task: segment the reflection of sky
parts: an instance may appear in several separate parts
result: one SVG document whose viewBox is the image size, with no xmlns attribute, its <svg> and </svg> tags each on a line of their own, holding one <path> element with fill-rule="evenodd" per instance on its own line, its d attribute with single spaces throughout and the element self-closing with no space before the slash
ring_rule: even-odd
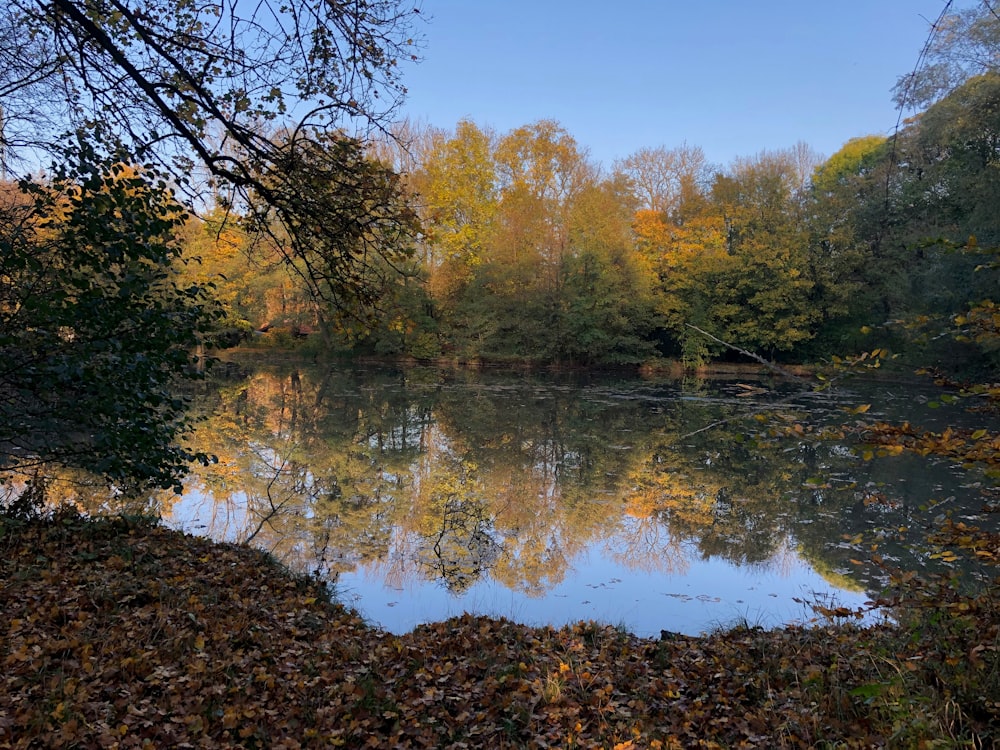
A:
<svg viewBox="0 0 1000 750">
<path fill-rule="evenodd" d="M 462 597 L 453 597 L 443 586 L 408 577 L 402 589 L 386 586 L 382 576 L 361 570 L 340 576 L 337 587 L 342 602 L 356 607 L 366 619 L 395 633 L 407 632 L 420 623 L 436 621 L 467 612 L 507 618 L 532 625 L 560 625 L 587 619 L 624 627 L 640 636 L 659 636 L 661 629 L 693 635 L 724 625 L 743 623 L 768 627 L 811 619 L 813 612 L 794 598 L 852 608 L 861 607 L 868 596 L 835 588 L 801 560 L 783 555 L 780 564 L 743 569 L 721 559 L 691 559 L 684 576 L 626 569 L 598 550 L 573 561 L 564 581 L 539 598 L 528 597 L 491 580 L 475 583 Z"/>
<path fill-rule="evenodd" d="M 678 461 L 678 482 L 684 477 L 684 466 L 694 476 L 716 472 L 707 465 L 718 456 L 724 442 L 705 435 L 705 423 L 724 429 L 741 428 L 728 414 L 745 415 L 759 409 L 740 395 L 746 388 L 724 384 L 681 393 L 675 388 L 638 381 L 574 388 L 496 384 L 490 392 L 516 396 L 530 390 L 532 403 L 563 400 L 542 410 L 511 413 L 510 399 L 487 399 L 479 387 L 487 415 L 496 413 L 497 436 L 479 424 L 479 431 L 454 429 L 461 439 L 453 442 L 427 409 L 406 406 L 402 425 L 386 418 L 377 439 L 362 431 L 360 440 L 369 450 L 355 464 L 373 463 L 379 495 L 379 530 L 397 522 L 384 547 L 361 541 L 342 551 L 335 567 L 351 566 L 389 549 L 388 558 L 361 565 L 337 580 L 338 599 L 357 608 L 372 623 L 394 632 L 468 612 L 501 616 L 533 625 L 562 624 L 586 619 L 621 626 L 643 636 L 658 636 L 661 630 L 697 634 L 712 628 L 746 622 L 767 627 L 813 619 L 812 609 L 795 599 L 810 601 L 830 607 L 861 608 L 867 596 L 864 593 L 838 589 L 836 575 L 824 579 L 795 551 L 799 544 L 819 568 L 877 587 L 850 558 L 866 556 L 841 538 L 887 526 L 912 525 L 911 515 L 922 506 L 970 507 L 961 488 L 971 480 L 947 461 L 932 461 L 909 454 L 864 462 L 841 445 L 822 445 L 803 452 L 797 442 L 774 449 L 789 455 L 787 486 L 776 480 L 761 541 L 754 529 L 739 526 L 740 492 L 720 494 L 707 517 L 685 518 L 684 509 L 620 516 L 629 481 L 627 462 L 596 463 L 603 472 L 585 484 L 583 443 L 597 455 L 603 450 L 624 455 L 623 450 L 641 450 L 644 432 L 669 435 L 670 419 L 694 419 L 681 445 L 649 438 L 646 450 L 663 453 L 664 461 Z M 535 564 L 531 555 L 506 569 L 509 580 L 534 580 L 528 573 L 548 574 L 560 582 L 534 598 L 492 579 L 488 571 L 458 597 L 436 580 L 426 581 L 435 556 L 429 550 L 437 532 L 431 533 L 419 525 L 419 503 L 412 499 L 433 494 L 436 478 L 459 483 L 468 496 L 470 516 L 437 539 L 446 550 L 444 563 L 461 562 L 471 574 L 493 561 L 491 548 L 480 544 L 469 546 L 470 556 L 447 560 L 474 530 L 513 551 L 519 540 L 540 540 L 557 555 L 566 554 L 567 569 L 525 570 Z M 253 453 L 261 463 L 242 469 L 259 482 L 230 486 L 240 479 L 224 474 L 222 484 L 188 480 L 188 492 L 173 506 L 168 522 L 193 533 L 236 542 L 257 526 L 260 513 L 273 508 L 270 488 L 262 486 L 284 466 L 280 447 L 255 446 Z M 853 392 L 805 395 L 793 418 L 841 423 L 844 404 L 872 403 L 870 417 L 900 420 L 923 403 L 920 392 L 912 387 L 894 395 L 887 384 L 852 383 Z M 304 488 L 310 498 L 315 467 L 288 475 L 296 480 L 274 496 L 291 510 L 253 541 L 306 566 L 315 562 L 316 542 L 307 530 L 295 531 L 295 517 L 309 518 L 313 508 L 294 494 Z M 572 401 L 580 425 L 596 416 L 599 430 L 561 442 L 538 426 Z M 490 491 L 513 497 L 528 491 L 541 500 L 535 513 L 552 512 L 552 540 L 532 526 L 535 516 L 519 516 L 504 505 L 489 503 Z M 696 545 L 717 552 L 730 541 L 750 560 L 762 550 L 779 550 L 767 563 L 740 568 L 720 557 L 704 559 Z M 573 530 L 570 511 L 562 516 L 551 509 L 564 493 L 579 503 L 580 540 L 568 536 Z M 469 442 L 478 446 L 483 461 L 471 480 L 459 466 Z M 455 409 L 470 398 L 469 386 L 455 384 L 450 406 L 459 417 L 481 416 L 474 410 Z M 493 462 L 511 471 L 488 481 L 483 478 Z M 380 449 L 395 455 L 391 466 L 371 460 Z M 734 462 L 754 475 L 758 458 Z M 615 405 L 629 405 L 628 419 L 617 419 Z M 747 524 L 766 511 L 751 504 Z M 662 476 L 659 453 L 648 473 Z M 678 404 L 696 406 L 675 416 L 670 412 Z M 255 495 L 257 511 L 247 511 L 248 495 Z M 887 543 L 878 552 L 890 560 Z M 561 429 L 578 423 L 554 421 Z"/>
<path fill-rule="evenodd" d="M 172 527 L 188 533 L 199 535 L 208 535 L 216 540 L 224 542 L 236 542 L 245 536 L 245 530 L 247 525 L 246 494 L 242 492 L 234 493 L 231 502 L 224 503 L 218 502 L 211 494 L 189 489 L 171 507 L 169 516 L 165 520 Z"/>
</svg>

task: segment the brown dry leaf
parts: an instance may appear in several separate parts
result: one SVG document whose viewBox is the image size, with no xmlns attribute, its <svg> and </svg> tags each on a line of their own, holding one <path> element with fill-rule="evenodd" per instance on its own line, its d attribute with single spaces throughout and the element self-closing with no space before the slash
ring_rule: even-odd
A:
<svg viewBox="0 0 1000 750">
<path fill-rule="evenodd" d="M 370 628 L 355 614 L 326 600 L 313 581 L 291 577 L 262 553 L 123 521 L 93 522 L 64 518 L 0 530 L 0 635 L 0 747 L 140 746 L 271 747 L 809 747 L 824 743 L 856 748 L 889 744 L 902 719 L 890 706 L 905 705 L 916 717 L 904 726 L 916 744 L 940 740 L 955 727 L 937 724 L 929 706 L 948 704 L 962 711 L 962 732 L 986 744 L 997 737 L 1000 711 L 984 681 L 998 673 L 999 618 L 995 598 L 958 596 L 909 574 L 895 579 L 937 617 L 937 630 L 862 629 L 851 625 L 770 630 L 744 627 L 700 637 L 641 639 L 608 626 L 586 622 L 559 629 L 466 615 L 395 636 Z M 957 523 L 939 533 L 973 555 L 995 548 L 993 537 Z M 857 613 L 834 606 L 830 616 L 849 620 Z M 955 629 L 942 631 L 941 611 L 954 617 Z M 907 675 L 899 686 L 885 675 Z"/>
</svg>

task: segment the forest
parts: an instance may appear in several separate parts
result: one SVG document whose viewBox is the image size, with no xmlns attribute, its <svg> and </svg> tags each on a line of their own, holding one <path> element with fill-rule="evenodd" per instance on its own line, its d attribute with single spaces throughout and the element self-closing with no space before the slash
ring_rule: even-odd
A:
<svg viewBox="0 0 1000 750">
<path fill-rule="evenodd" d="M 716 166 L 694 145 L 642 149 L 606 170 L 588 160 L 586 149 L 555 121 L 541 120 L 502 134 L 467 120 L 450 131 L 401 125 L 396 142 L 370 145 L 364 157 L 400 175 L 399 198 L 420 222 L 397 258 L 375 260 L 364 271 L 364 282 L 375 290 L 374 304 L 317 310 L 314 298 L 276 260 L 281 251 L 251 243 L 238 230 L 239 217 L 217 211 L 209 221 L 193 220 L 184 237 L 184 252 L 201 260 L 189 270 L 216 281 L 231 331 L 245 335 L 272 329 L 297 336 L 315 333 L 325 347 L 394 356 L 474 362 L 527 362 L 574 365 L 639 365 L 674 359 L 692 367 L 733 353 L 722 342 L 786 362 L 812 362 L 871 349 L 888 349 L 927 363 L 948 362 L 975 373 L 995 367 L 993 291 L 997 286 L 994 160 L 1000 75 L 988 73 L 969 80 L 890 136 L 858 137 L 824 160 L 803 143 Z"/>
</svg>

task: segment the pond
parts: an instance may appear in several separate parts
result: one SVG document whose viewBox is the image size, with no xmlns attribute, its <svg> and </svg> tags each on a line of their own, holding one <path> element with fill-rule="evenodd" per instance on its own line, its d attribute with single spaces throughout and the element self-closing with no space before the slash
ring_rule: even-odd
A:
<svg viewBox="0 0 1000 750">
<path fill-rule="evenodd" d="M 377 625 L 398 633 L 463 612 L 501 616 L 534 625 L 594 620 L 621 626 L 641 636 L 657 636 L 663 630 L 694 634 L 739 623 L 770 626 L 815 619 L 811 604 L 859 609 L 882 589 L 886 571 L 871 558 L 912 570 L 936 564 L 920 543 L 931 520 L 945 512 L 976 520 L 988 480 L 947 460 L 859 448 L 848 427 L 861 420 L 908 421 L 932 429 L 968 418 L 957 404 L 938 407 L 935 390 L 921 382 L 859 381 L 817 392 L 802 383 L 741 377 L 679 380 L 602 374 L 553 376 L 415 367 L 319 366 L 297 363 L 265 367 L 220 387 L 204 404 L 208 416 L 193 439 L 193 447 L 216 454 L 220 461 L 189 476 L 184 495 L 163 511 L 168 523 L 188 531 L 262 546 L 294 568 L 328 579 L 340 599 Z M 823 426 L 830 428 L 822 441 L 812 436 Z"/>
</svg>

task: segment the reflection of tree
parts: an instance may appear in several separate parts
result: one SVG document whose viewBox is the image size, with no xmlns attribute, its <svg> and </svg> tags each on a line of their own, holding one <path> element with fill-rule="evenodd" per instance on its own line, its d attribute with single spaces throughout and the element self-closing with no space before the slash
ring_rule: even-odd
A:
<svg viewBox="0 0 1000 750">
<path fill-rule="evenodd" d="M 685 543 L 691 541 L 684 530 L 712 524 L 712 487 L 700 486 L 689 479 L 687 474 L 664 466 L 659 454 L 653 454 L 647 462 L 635 468 L 628 478 L 632 489 L 625 497 L 625 512 L 630 520 L 623 526 L 622 547 L 615 551 L 615 559 L 631 568 L 650 571 L 655 570 L 671 574 L 682 573 L 689 567 Z"/>
<path fill-rule="evenodd" d="M 472 389 L 475 398 L 442 399 L 436 412 L 441 426 L 453 436 L 451 444 L 478 467 L 485 494 L 494 507 L 495 526 L 504 550 L 491 574 L 508 587 L 537 595 L 563 580 L 574 558 L 593 542 L 610 537 L 618 526 L 616 493 L 622 477 L 633 458 L 630 442 L 609 449 L 609 443 L 632 429 L 627 409 L 609 408 L 609 404 L 580 399 L 577 389 L 521 381 L 516 388 L 486 383 Z"/>
<path fill-rule="evenodd" d="M 107 480 L 81 469 L 66 466 L 46 465 L 42 471 L 39 467 L 20 471 L 8 470 L 0 486 L 0 512 L 16 514 L 20 512 L 34 513 L 39 509 L 72 508 L 83 514 L 102 515 L 110 514 L 155 515 L 163 508 L 169 508 L 177 497 L 173 492 L 158 490 L 151 498 L 144 489 L 137 492 L 116 492 L 114 487 L 109 488 Z"/>
<path fill-rule="evenodd" d="M 194 511 L 212 535 L 232 540 L 252 539 L 294 566 L 332 576 L 358 569 L 400 588 L 409 580 L 436 580 L 458 594 L 486 576 L 527 595 L 541 595 L 562 581 L 587 549 L 602 548 L 618 563 L 639 570 L 682 575 L 693 558 L 717 556 L 741 565 L 781 566 L 794 549 L 834 584 L 852 579 L 876 591 L 883 571 L 865 562 L 874 543 L 884 558 L 920 567 L 919 553 L 910 550 L 923 518 L 941 511 L 919 509 L 934 497 L 933 483 L 946 484 L 947 464 L 921 487 L 916 476 L 928 476 L 924 458 L 903 455 L 872 464 L 852 456 L 846 445 L 811 442 L 793 426 L 812 417 L 782 404 L 778 418 L 739 420 L 750 409 L 718 383 L 681 393 L 674 387 L 636 382 L 575 386 L 468 373 L 328 370 L 300 366 L 261 370 L 243 380 L 223 383 L 202 401 L 207 418 L 193 437 L 193 450 L 217 454 L 219 463 L 197 469 L 188 480 L 180 521 L 191 527 Z M 77 474 L 67 474 L 49 493 L 74 500 L 84 510 L 150 510 L 144 500 L 118 498 L 114 509 L 103 489 Z M 168 516 L 175 497 L 163 494 L 161 512 Z M 875 530 L 914 528 L 910 534 L 899 531 L 871 536 Z M 919 471 L 907 472 L 908 462 L 920 462 Z"/>
<path fill-rule="evenodd" d="M 503 540 L 504 552 L 492 573 L 494 578 L 510 588 L 532 595 L 538 595 L 562 581 L 573 557 L 586 545 L 586 541 L 593 536 L 591 524 L 582 523 L 581 512 L 588 508 L 564 503 L 561 493 L 542 478 L 519 465 L 524 459 L 520 451 L 515 451 L 505 466 L 494 465 L 489 475 L 488 493 L 501 504 L 496 523 Z"/>
<path fill-rule="evenodd" d="M 287 372 L 259 372 L 237 385 L 219 389 L 212 414 L 195 436 L 199 444 L 219 456 L 219 463 L 199 471 L 188 481 L 188 491 L 211 497 L 209 533 L 240 539 L 250 538 L 283 558 L 307 566 L 320 564 L 334 573 L 386 552 L 392 526 L 388 503 L 392 496 L 392 485 L 402 481 L 387 471 L 373 471 L 379 462 L 357 434 L 361 430 L 356 403 L 345 411 L 346 399 L 327 398 L 323 391 L 324 381 L 313 371 L 292 370 Z M 354 423 L 342 421 L 345 414 L 354 415 Z M 336 430 L 323 430 L 329 421 L 337 425 Z M 221 521 L 229 528 L 210 526 Z"/>
<path fill-rule="evenodd" d="M 466 498 L 453 495 L 444 499 L 439 529 L 436 535 L 432 534 L 425 539 L 429 549 L 425 546 L 420 557 L 420 563 L 430 571 L 430 577 L 440 579 L 452 593 L 461 593 L 493 567 L 499 555 L 501 547 L 494 539 L 491 520 L 484 516 L 485 504 L 474 498 Z"/>
<path fill-rule="evenodd" d="M 804 446 L 801 440 L 773 434 L 768 423 L 735 420 L 745 403 L 725 396 L 725 385 L 704 387 L 681 399 L 676 388 L 635 382 L 603 384 L 587 388 L 463 373 L 300 369 L 260 371 L 242 383 L 226 385 L 213 395 L 215 411 L 195 437 L 197 449 L 218 454 L 220 463 L 198 471 L 187 487 L 212 499 L 219 520 L 228 519 L 234 539 L 250 536 L 287 560 L 335 574 L 362 566 L 399 587 L 410 577 L 439 580 L 457 594 L 487 575 L 513 589 L 538 595 L 564 579 L 575 558 L 593 545 L 603 545 L 618 562 L 638 570 L 683 573 L 692 555 L 720 556 L 740 564 L 770 564 L 797 543 L 839 570 L 839 556 L 823 546 L 840 532 L 838 515 L 860 502 L 855 493 L 824 490 L 821 504 L 811 478 L 832 471 L 836 461 L 849 473 L 857 462 Z M 793 524 L 814 521 L 806 531 Z"/>
<path fill-rule="evenodd" d="M 684 451 L 676 445 L 662 447 L 670 460 L 689 477 L 686 481 L 689 487 L 699 488 L 697 512 L 673 513 L 669 520 L 672 528 L 692 541 L 703 557 L 720 557 L 739 565 L 766 563 L 779 553 L 791 531 L 784 505 L 790 480 L 803 474 L 798 455 L 783 450 L 783 446 L 769 445 L 747 438 L 744 424 L 737 423 L 697 434 Z"/>
</svg>

